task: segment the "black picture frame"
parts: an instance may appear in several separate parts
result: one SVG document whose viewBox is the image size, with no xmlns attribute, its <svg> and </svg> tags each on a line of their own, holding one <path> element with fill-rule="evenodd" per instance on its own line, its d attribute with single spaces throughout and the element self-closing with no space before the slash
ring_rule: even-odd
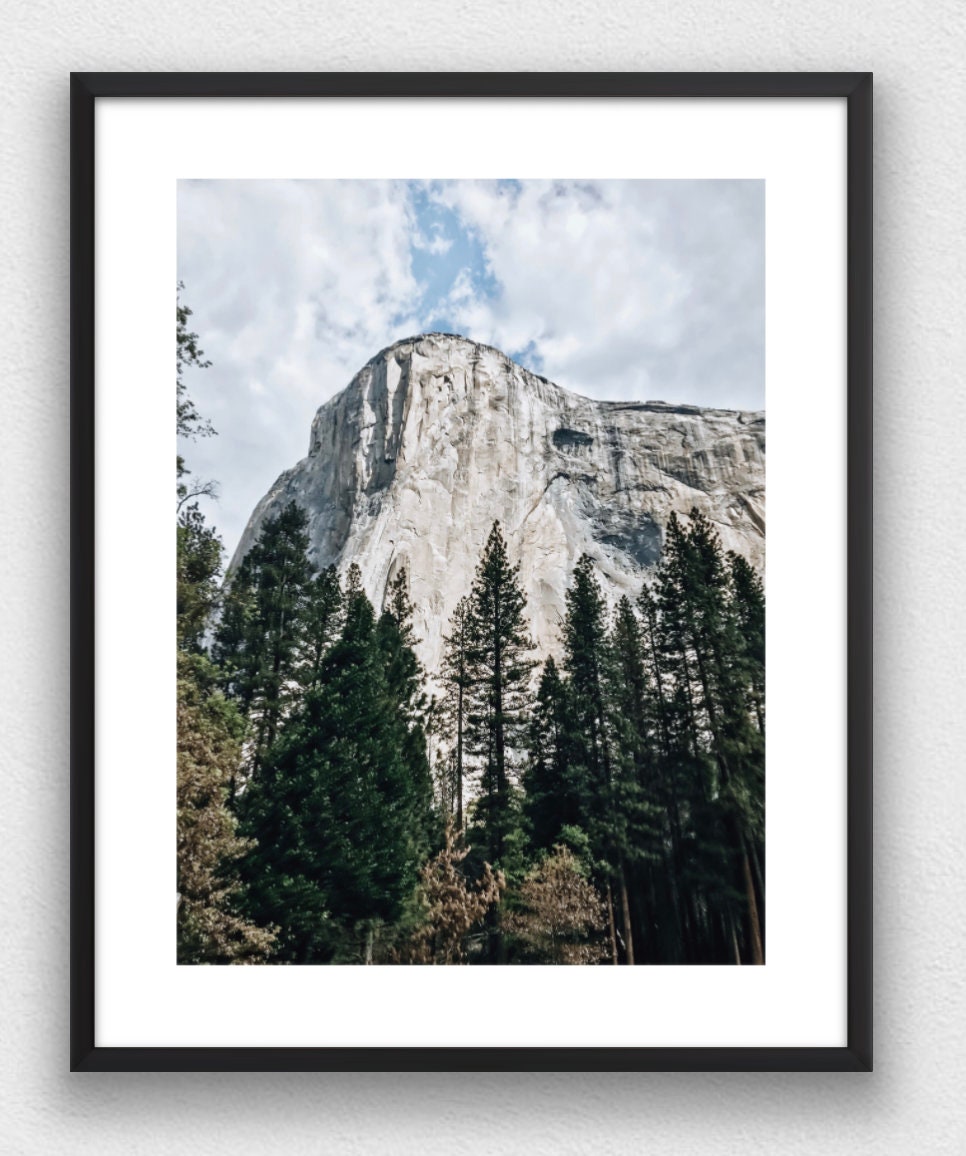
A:
<svg viewBox="0 0 966 1156">
<path fill-rule="evenodd" d="M 74 73 L 71 77 L 71 1071 L 872 1071 L 871 399 L 872 400 L 872 73 Z M 847 1044 L 844 1047 L 98 1047 L 95 1042 L 95 396 L 94 332 L 95 102 L 102 97 L 844 98 L 847 103 Z"/>
</svg>

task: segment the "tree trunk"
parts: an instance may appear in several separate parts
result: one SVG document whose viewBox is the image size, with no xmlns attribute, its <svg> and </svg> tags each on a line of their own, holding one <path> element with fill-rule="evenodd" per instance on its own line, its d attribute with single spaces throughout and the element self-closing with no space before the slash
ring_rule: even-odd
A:
<svg viewBox="0 0 966 1156">
<path fill-rule="evenodd" d="M 635 961 L 634 956 L 633 931 L 631 926 L 629 900 L 625 871 L 622 863 L 620 870 L 620 883 L 622 914 L 625 938 L 626 960 L 627 965 L 634 965 Z"/>
<path fill-rule="evenodd" d="M 729 921 L 731 932 L 731 937 L 734 953 L 736 966 L 742 964 L 736 929 L 733 916 L 729 914 Z"/>
<path fill-rule="evenodd" d="M 747 897 L 753 961 L 756 965 L 764 965 L 764 954 L 754 884 L 747 850 L 742 851 L 742 867 Z"/>
<path fill-rule="evenodd" d="M 610 940 L 611 948 L 612 964 L 617 966 L 619 962 L 613 901 L 612 890 L 610 882 L 608 881 L 606 894 Z"/>
<path fill-rule="evenodd" d="M 493 668 L 494 748 L 496 772 L 496 809 L 500 813 L 497 825 L 497 857 L 502 861 L 504 849 L 504 811 L 506 795 L 505 760 L 505 743 L 503 709 L 502 661 L 500 608 L 498 592 L 494 591 L 494 663 Z"/>
<path fill-rule="evenodd" d="M 756 898 L 758 906 L 759 922 L 761 928 L 763 941 L 767 935 L 767 912 L 765 908 L 765 882 L 757 844 L 756 840 L 750 840 L 750 855 L 756 889 Z"/>
<path fill-rule="evenodd" d="M 459 684 L 458 691 L 457 720 L 457 748 L 456 771 L 457 808 L 457 830 L 462 832 L 463 828 L 463 686 Z"/>
</svg>

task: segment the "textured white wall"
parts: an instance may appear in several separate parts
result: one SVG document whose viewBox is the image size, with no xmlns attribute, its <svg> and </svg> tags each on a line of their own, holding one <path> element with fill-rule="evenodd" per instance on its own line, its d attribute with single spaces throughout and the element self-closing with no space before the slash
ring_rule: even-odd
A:
<svg viewBox="0 0 966 1156">
<path fill-rule="evenodd" d="M 291 0 L 210 0 L 205 5 L 141 0 L 37 0 L 30 6 L 7 1 L 3 22 L 4 111 L 0 123 L 3 414 L 0 447 L 5 480 L 0 595 L 4 626 L 0 800 L 2 903 L 0 982 L 0 1150 L 32 1153 L 389 1152 L 401 1154 L 524 1151 L 547 1155 L 607 1148 L 690 1153 L 958 1153 L 966 1149 L 963 834 L 966 799 L 962 575 L 966 567 L 960 443 L 966 420 L 962 381 L 966 355 L 966 152 L 963 148 L 966 10 L 958 0 L 829 0 L 793 5 L 760 0 L 671 3 L 484 0 L 361 0 L 340 5 Z M 876 1073 L 872 1077 L 746 1076 L 71 1076 L 67 1074 L 67 163 L 68 70 L 417 70 L 864 69 L 876 71 L 876 313 L 877 901 Z"/>
</svg>

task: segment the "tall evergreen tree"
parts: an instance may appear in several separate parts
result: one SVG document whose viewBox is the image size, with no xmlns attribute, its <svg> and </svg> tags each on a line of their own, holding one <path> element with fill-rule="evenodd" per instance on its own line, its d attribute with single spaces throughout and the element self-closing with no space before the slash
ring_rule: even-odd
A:
<svg viewBox="0 0 966 1156">
<path fill-rule="evenodd" d="M 280 924 L 276 959 L 293 962 L 370 960 L 378 926 L 396 921 L 414 888 L 426 851 L 422 835 L 427 827 L 425 785 L 415 782 L 405 756 L 409 726 L 388 684 L 387 669 L 371 605 L 362 590 L 348 590 L 342 636 L 323 658 L 318 683 L 307 691 L 287 719 L 259 774 L 239 801 L 245 832 L 258 839 L 258 847 L 243 864 L 249 910 L 256 919 L 273 918 Z"/>
<path fill-rule="evenodd" d="M 523 805 L 532 848 L 550 852 L 560 840 L 564 826 L 577 827 L 583 823 L 586 798 L 583 782 L 572 766 L 568 748 L 571 711 L 567 687 L 560 675 L 554 658 L 550 656 L 544 665 L 538 688 L 529 730 L 528 760 L 523 779 L 525 794 Z"/>
<path fill-rule="evenodd" d="M 688 861 L 690 830 L 688 826 L 688 801 L 692 777 L 689 773 L 694 761 L 689 739 L 690 730 L 685 721 L 687 700 L 674 676 L 655 584 L 644 587 L 638 602 L 641 616 L 643 657 L 650 689 L 656 766 L 649 794 L 661 809 L 664 853 L 663 869 L 648 881 L 656 926 L 653 930 L 660 962 L 699 962 L 693 929 L 694 915 Z"/>
<path fill-rule="evenodd" d="M 214 657 L 223 670 L 227 691 L 254 722 L 250 767 L 256 773 L 278 733 L 279 724 L 298 684 L 299 658 L 304 646 L 304 616 L 310 598 L 311 572 L 308 557 L 307 514 L 292 501 L 278 513 L 265 520 L 259 536 L 230 579 L 222 614 L 215 633 Z"/>
<path fill-rule="evenodd" d="M 744 557 L 731 552 L 728 557 L 730 572 L 730 585 L 737 632 L 740 640 L 740 670 L 738 675 L 744 682 L 748 691 L 750 708 L 759 731 L 763 736 L 765 729 L 765 598 L 762 581 Z"/>
<path fill-rule="evenodd" d="M 612 660 L 607 635 L 607 608 L 595 575 L 591 558 L 585 554 L 578 559 L 566 598 L 566 613 L 563 631 L 565 669 L 568 677 L 572 712 L 572 759 L 583 779 L 585 809 L 595 852 L 607 875 L 608 904 L 610 908 L 612 885 L 616 886 L 620 905 L 626 963 L 634 964 L 634 952 L 626 861 L 631 848 L 626 817 L 618 805 L 626 786 L 621 780 L 619 760 L 614 745 L 606 699 L 609 667 Z"/>
<path fill-rule="evenodd" d="M 378 621 L 377 635 L 386 660 L 386 674 L 390 691 L 413 722 L 421 722 L 426 708 L 426 700 L 422 689 L 425 677 L 425 673 L 415 654 L 416 639 L 412 622 L 413 610 L 408 591 L 408 573 L 401 569 L 390 583 L 386 593 L 384 610 Z"/>
<path fill-rule="evenodd" d="M 628 902 L 636 962 L 662 962 L 663 948 L 660 942 L 660 918 L 656 893 L 666 869 L 666 829 L 655 737 L 653 692 L 645 662 L 641 624 L 629 600 L 624 596 L 618 602 L 609 639 L 610 662 L 606 666 L 606 704 L 615 757 L 613 773 L 616 821 L 612 836 L 621 853 L 627 878 Z"/>
<path fill-rule="evenodd" d="M 412 818 L 411 839 L 421 853 L 427 853 L 436 833 L 432 813 L 433 791 L 428 752 L 427 727 L 429 723 L 429 704 L 424 690 L 425 672 L 415 652 L 417 641 L 413 624 L 413 608 L 409 595 L 408 571 L 401 569 L 390 582 L 385 595 L 385 608 L 377 623 L 376 642 L 383 657 L 385 678 L 391 714 L 399 722 L 401 743 L 400 754 L 408 773 L 407 796 Z"/>
<path fill-rule="evenodd" d="M 449 624 L 449 633 L 444 636 L 444 652 L 439 676 L 443 689 L 443 700 L 441 706 L 441 718 L 449 733 L 449 749 L 446 756 L 451 780 L 451 788 L 454 804 L 456 833 L 461 833 L 464 828 L 464 804 L 466 768 L 466 750 L 467 718 L 472 685 L 471 666 L 471 607 L 469 599 L 464 596 L 457 604 Z"/>
<path fill-rule="evenodd" d="M 653 756 L 650 691 L 648 675 L 645 667 L 641 626 L 629 599 L 624 595 L 618 602 L 614 618 L 611 647 L 613 658 L 613 706 L 616 724 L 620 728 L 621 744 L 631 758 L 638 781 L 644 784 Z"/>
<path fill-rule="evenodd" d="M 341 629 L 343 606 L 343 596 L 336 568 L 330 565 L 317 573 L 306 588 L 305 605 L 301 615 L 301 628 L 296 660 L 300 684 L 306 688 L 315 686 L 319 678 L 324 655 L 337 641 Z"/>
<path fill-rule="evenodd" d="M 517 765 L 525 748 L 531 698 L 529 684 L 534 662 L 528 657 L 534 646 L 529 637 L 525 615 L 526 600 L 519 581 L 519 565 L 510 565 L 504 537 L 498 523 L 494 523 L 476 572 L 470 595 L 469 635 L 470 707 L 467 718 L 467 743 L 480 768 L 482 792 L 475 809 L 476 822 L 483 829 L 489 861 L 501 865 L 514 818 L 512 793 Z"/>
</svg>

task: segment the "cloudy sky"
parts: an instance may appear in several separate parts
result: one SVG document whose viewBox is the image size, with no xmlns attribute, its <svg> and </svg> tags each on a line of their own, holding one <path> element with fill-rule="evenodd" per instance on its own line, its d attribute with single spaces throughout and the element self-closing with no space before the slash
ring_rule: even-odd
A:
<svg viewBox="0 0 966 1156">
<path fill-rule="evenodd" d="M 758 409 L 764 406 L 764 182 L 755 181 L 495 181 L 491 182 L 181 181 L 178 193 L 178 276 L 211 369 L 187 372 L 188 391 L 219 435 L 182 448 L 194 476 L 218 481 L 221 500 L 206 512 L 220 529 L 230 556 L 255 504 L 279 474 L 305 455 L 312 415 L 376 353 L 398 339 L 429 330 L 456 332 L 497 347 L 527 367 L 570 389 L 596 398 L 682 401 L 704 405 Z"/>
</svg>

